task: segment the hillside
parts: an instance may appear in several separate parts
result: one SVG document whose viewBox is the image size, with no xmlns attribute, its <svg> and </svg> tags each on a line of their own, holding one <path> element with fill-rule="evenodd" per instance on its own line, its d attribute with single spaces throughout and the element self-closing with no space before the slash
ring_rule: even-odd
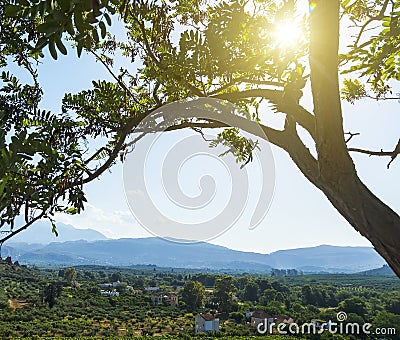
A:
<svg viewBox="0 0 400 340">
<path fill-rule="evenodd" d="M 365 271 L 359 273 L 359 274 L 369 276 L 395 276 L 395 274 L 391 268 L 387 265 L 386 264 L 382 266 L 382 267 Z"/>
<path fill-rule="evenodd" d="M 268 272 L 272 268 L 287 269 L 292 268 L 300 270 L 306 273 L 353 273 L 381 267 L 385 262 L 372 248 L 364 247 L 339 247 L 326 245 L 315 247 L 279 251 L 269 254 L 263 254 L 238 251 L 224 247 L 206 243 L 190 244 L 175 243 L 156 238 L 101 240 L 89 242 L 84 240 L 63 242 L 56 242 L 45 245 L 29 245 L 15 244 L 3 247 L 3 256 L 10 254 L 14 259 L 18 259 L 22 263 L 40 265 L 73 265 L 98 264 L 103 265 L 126 266 L 140 264 L 152 264 L 163 267 L 172 267 L 209 269 L 237 271 L 262 272 Z"/>
</svg>

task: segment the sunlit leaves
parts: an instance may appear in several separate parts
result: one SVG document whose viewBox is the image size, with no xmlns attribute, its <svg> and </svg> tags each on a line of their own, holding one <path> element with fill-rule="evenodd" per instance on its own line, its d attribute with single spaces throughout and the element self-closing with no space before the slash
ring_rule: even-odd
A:
<svg viewBox="0 0 400 340">
<path fill-rule="evenodd" d="M 362 83 L 360 83 L 358 79 L 345 79 L 344 82 L 344 86 L 341 90 L 342 98 L 348 101 L 353 104 L 354 104 L 355 101 L 360 99 L 366 96 L 366 92 L 365 87 Z"/>
<path fill-rule="evenodd" d="M 76 41 L 78 47 L 77 49 L 79 56 L 84 48 L 89 48 L 94 44 L 100 43 L 100 37 L 105 38 L 107 30 L 105 23 L 111 26 L 111 19 L 109 14 L 114 14 L 116 10 L 115 6 L 119 4 L 119 1 L 97 0 L 62 0 L 54 1 L 46 0 L 42 1 L 34 0 L 8 0 L 5 4 L 5 14 L 11 17 L 26 18 L 36 22 L 36 30 L 38 37 L 34 40 L 35 46 L 35 51 L 39 51 L 48 44 L 49 52 L 54 59 L 57 59 L 57 51 L 66 54 L 67 50 L 62 41 L 65 31 Z"/>
<path fill-rule="evenodd" d="M 363 20 L 369 16 L 375 15 L 377 10 L 376 7 L 377 3 L 369 3 L 365 0 L 344 0 L 341 2 L 342 8 L 343 8 L 345 13 L 348 14 L 351 20 L 354 21 L 358 22 Z M 381 3 L 381 0 L 376 2 Z"/>
<path fill-rule="evenodd" d="M 258 141 L 255 142 L 248 138 L 242 136 L 237 128 L 229 128 L 218 134 L 216 139 L 215 139 L 210 143 L 210 147 L 215 147 L 221 145 L 227 147 L 227 150 L 219 156 L 224 156 L 228 154 L 232 154 L 235 158 L 237 163 L 242 163 L 241 168 L 242 168 L 253 160 L 253 151 L 258 148 Z"/>
<path fill-rule="evenodd" d="M 356 46 L 350 46 L 350 50 L 348 54 L 342 56 L 342 60 L 346 62 L 348 66 L 344 69 L 343 73 L 355 72 L 369 84 L 377 99 L 385 97 L 387 93 L 392 92 L 388 82 L 393 79 L 400 80 L 400 3 L 399 0 L 391 2 L 385 1 L 378 1 L 373 4 L 374 8 L 370 11 L 368 15 L 356 15 L 355 11 L 358 5 L 361 9 L 363 7 L 357 1 L 349 4 L 345 7 L 345 12 L 350 14 L 354 21 L 363 28 L 362 34 L 356 40 Z M 376 24 L 372 33 L 365 33 L 372 24 Z"/>
</svg>

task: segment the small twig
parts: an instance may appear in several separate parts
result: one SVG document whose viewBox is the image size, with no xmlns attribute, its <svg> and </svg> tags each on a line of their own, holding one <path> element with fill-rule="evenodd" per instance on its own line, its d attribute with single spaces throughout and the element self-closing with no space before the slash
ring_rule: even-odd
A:
<svg viewBox="0 0 400 340">
<path fill-rule="evenodd" d="M 89 52 L 93 54 L 96 58 L 98 60 L 99 60 L 111 75 L 117 82 L 129 95 L 137 104 L 141 105 L 139 101 L 135 98 L 134 94 L 131 92 L 127 86 L 123 81 L 121 77 L 116 76 L 112 69 L 107 64 L 97 53 L 92 50 L 89 50 Z"/>
<path fill-rule="evenodd" d="M 391 164 L 394 160 L 400 153 L 400 139 L 399 139 L 397 144 L 393 151 L 383 151 L 382 149 L 379 151 L 374 151 L 356 148 L 349 148 L 348 151 L 351 152 L 356 152 L 369 155 L 370 156 L 390 156 L 391 158 L 390 162 L 387 165 L 388 170 Z"/>
<path fill-rule="evenodd" d="M 361 27 L 360 32 L 359 32 L 356 40 L 354 43 L 354 47 L 356 47 L 360 40 L 362 35 L 366 29 L 369 24 L 374 21 L 383 19 L 385 12 L 389 3 L 389 0 L 386 0 L 377 16 L 373 17 L 372 17 L 364 23 Z"/>
<path fill-rule="evenodd" d="M 90 158 L 85 161 L 85 163 L 86 165 L 92 161 L 94 159 L 103 151 L 107 151 L 110 156 L 111 151 L 109 148 L 105 147 L 102 147 L 94 153 Z"/>
<path fill-rule="evenodd" d="M 212 140 L 206 138 L 203 131 L 202 132 L 202 128 L 191 127 L 192 130 L 200 134 L 203 140 L 207 142 L 211 142 Z"/>
<path fill-rule="evenodd" d="M 345 135 L 349 135 L 350 136 L 346 139 L 345 143 L 347 144 L 354 136 L 360 135 L 360 133 L 354 133 L 349 132 L 345 133 Z"/>
</svg>

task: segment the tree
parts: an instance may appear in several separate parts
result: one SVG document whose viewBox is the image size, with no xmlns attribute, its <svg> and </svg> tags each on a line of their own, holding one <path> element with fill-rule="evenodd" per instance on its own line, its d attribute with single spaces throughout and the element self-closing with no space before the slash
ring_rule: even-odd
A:
<svg viewBox="0 0 400 340">
<path fill-rule="evenodd" d="M 70 283 L 76 280 L 77 273 L 76 272 L 75 268 L 67 268 L 64 273 L 64 279 Z"/>
<path fill-rule="evenodd" d="M 182 292 L 182 299 L 186 304 L 187 308 L 191 311 L 194 311 L 202 306 L 203 302 L 205 298 L 205 287 L 198 281 L 187 281 L 184 285 Z"/>
<path fill-rule="evenodd" d="M 398 1 L 349 2 L 315 0 L 311 2 L 309 20 L 300 24 L 307 27 L 310 39 L 299 37 L 296 45 L 283 45 L 274 38 L 274 32 L 286 23 L 295 21 L 294 0 L 286 0 L 280 7 L 273 2 L 254 2 L 254 11 L 245 9 L 247 2 L 233 0 L 202 7 L 202 1 L 192 0 L 171 3 L 135 2 L 120 1 L 120 11 L 129 32 L 128 42 L 118 43 L 111 38 L 99 43 L 89 20 L 97 21 L 96 5 L 85 8 L 93 16 L 78 30 L 85 38 L 85 43 L 79 46 L 95 56 L 112 74 L 117 83 L 96 82 L 93 89 L 74 95 L 67 95 L 64 101 L 64 110 L 73 112 L 89 124 L 86 131 L 109 134 L 112 148 L 101 149 L 104 162 L 96 169 L 84 168 L 91 174 L 78 182 L 84 184 L 97 177 L 113 164 L 121 151 L 125 152 L 125 140 L 142 118 L 161 105 L 184 98 L 209 97 L 231 101 L 249 110 L 248 119 L 258 120 L 259 101 L 268 101 L 275 111 L 286 115 L 285 124 L 281 131 L 259 123 L 269 141 L 286 151 L 300 171 L 317 189 L 321 190 L 337 211 L 359 232 L 368 239 L 400 277 L 400 216 L 371 192 L 358 176 L 351 153 L 390 157 L 389 166 L 400 152 L 400 141 L 393 141 L 393 151 L 375 151 L 347 146 L 354 133 L 345 138 L 337 67 L 343 72 L 356 72 L 359 80 L 345 79 L 342 96 L 351 102 L 361 98 L 394 99 L 390 95 L 390 80 L 398 80 L 399 55 L 400 51 Z M 359 30 L 348 54 L 338 56 L 340 18 L 348 18 Z M 41 31 L 36 39 L 66 31 L 75 34 L 64 21 L 53 14 L 41 19 Z M 130 72 L 124 68 L 119 74 L 112 72 L 113 55 L 119 47 L 131 61 L 140 58 L 143 68 Z M 185 122 L 179 121 L 170 129 L 226 127 L 216 121 L 193 119 Z M 307 82 L 311 84 L 314 112 L 308 111 L 298 103 Z M 313 142 L 316 152 L 311 153 L 298 131 L 303 128 Z M 28 0 L 22 7 L 13 2 L 8 12 L 23 14 L 29 6 Z M 173 42 L 172 32 L 180 24 L 183 28 L 178 45 Z M 375 23 L 382 24 L 375 35 L 363 34 Z M 63 11 L 67 19 L 82 12 L 82 8 L 72 14 Z M 54 49 L 57 39 L 53 43 L 48 39 L 42 40 Z M 227 138 L 231 134 L 225 133 L 220 138 Z M 115 98 L 125 98 L 123 104 Z"/>
<path fill-rule="evenodd" d="M 349 313 L 354 313 L 364 318 L 367 311 L 365 301 L 358 297 L 352 297 L 354 298 L 350 298 L 346 299 L 340 303 L 340 307 L 344 312 Z"/>
<path fill-rule="evenodd" d="M 388 332 L 390 329 L 391 333 L 387 335 L 392 339 L 400 339 L 400 315 L 392 314 L 393 313 L 383 312 L 382 311 L 377 314 L 372 323 L 374 329 L 378 329 L 378 328 L 382 330 L 386 329 Z"/>
<path fill-rule="evenodd" d="M 67 14 L 72 15 L 71 19 L 78 18 L 75 24 L 83 20 L 79 28 L 86 33 L 75 37 L 78 44 L 83 45 L 89 43 L 93 28 L 88 22 L 94 20 L 88 14 L 87 5 L 88 1 L 77 1 L 71 7 L 71 1 L 55 2 L 47 1 L 43 2 L 15 1 L 11 0 L 0 2 L 0 62 L 2 87 L 0 91 L 0 147 L 1 151 L 0 174 L 0 225 L 1 231 L 0 246 L 10 238 L 26 229 L 39 219 L 46 218 L 52 223 L 52 231 L 58 236 L 53 216 L 57 212 L 75 214 L 81 211 L 86 200 L 82 186 L 98 176 L 89 169 L 103 151 L 103 156 L 110 155 L 106 146 L 85 157 L 85 142 L 89 136 L 99 136 L 101 128 L 79 118 L 75 119 L 64 113 L 56 114 L 40 109 L 40 103 L 43 92 L 39 84 L 36 66 L 43 56 L 41 49 L 44 43 L 49 45 L 50 52 L 54 57 L 56 45 L 61 52 L 66 52 L 60 37 L 64 29 L 72 34 Z M 11 65 L 24 69 L 31 78 L 31 82 L 23 83 L 7 68 Z M 119 151 L 115 151 L 115 155 L 110 158 L 109 166 L 117 156 Z M 63 14 L 57 6 L 68 7 Z M 16 223 L 18 216 L 23 218 Z"/>
<path fill-rule="evenodd" d="M 113 282 L 122 281 L 122 276 L 120 272 L 115 272 L 117 273 L 112 273 L 110 277 L 110 280 Z"/>
<path fill-rule="evenodd" d="M 215 299 L 219 306 L 219 311 L 226 313 L 234 311 L 234 307 L 235 303 L 234 304 L 233 298 L 234 294 L 237 290 L 235 286 L 233 277 L 229 276 L 223 276 L 225 277 L 218 278 L 215 282 L 213 294 Z"/>
<path fill-rule="evenodd" d="M 49 306 L 51 308 L 53 307 L 56 301 L 56 298 L 61 296 L 62 288 L 62 286 L 58 284 L 54 283 L 49 283 L 51 284 L 47 285 L 44 291 L 44 300 Z"/>
<path fill-rule="evenodd" d="M 244 313 L 240 312 L 233 312 L 229 313 L 229 318 L 232 319 L 238 324 L 242 323 L 245 319 L 245 317 Z"/>
<path fill-rule="evenodd" d="M 258 285 L 254 282 L 249 282 L 245 285 L 243 295 L 243 299 L 247 301 L 257 301 L 258 299 Z"/>
</svg>

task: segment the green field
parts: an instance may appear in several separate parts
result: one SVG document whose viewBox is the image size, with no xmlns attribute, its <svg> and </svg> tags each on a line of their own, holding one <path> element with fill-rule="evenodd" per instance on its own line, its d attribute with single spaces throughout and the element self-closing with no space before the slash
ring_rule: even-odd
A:
<svg viewBox="0 0 400 340">
<path fill-rule="evenodd" d="M 29 268 L 1 261 L 0 266 L 0 337 L 5 338 L 55 338 L 129 338 L 148 339 L 153 337 L 162 338 L 181 338 L 186 339 L 194 337 L 194 313 L 218 309 L 221 329 L 212 338 L 202 334 L 195 335 L 201 338 L 251 339 L 260 337 L 248 324 L 243 313 L 256 309 L 261 309 L 272 315 L 290 316 L 299 324 L 315 319 L 323 321 L 336 320 L 337 311 L 346 311 L 349 322 L 370 323 L 375 327 L 393 327 L 397 334 L 385 337 L 389 339 L 400 339 L 400 280 L 395 277 L 352 275 L 304 275 L 275 277 L 264 275 L 236 275 L 227 279 L 233 285 L 227 288 L 225 303 L 217 293 L 219 289 L 214 287 L 220 279 L 228 276 L 218 273 L 206 273 L 150 267 L 127 268 L 93 267 L 76 267 L 74 282 L 66 280 L 65 268 Z M 182 288 L 188 281 L 198 281 L 205 286 L 205 303 L 197 309 L 190 308 L 182 298 Z M 143 289 L 148 286 L 156 286 L 160 288 L 158 295 L 174 292 L 180 299 L 177 307 L 162 303 L 153 307 L 152 294 Z M 133 287 L 128 291 L 125 286 L 118 288 L 120 296 L 100 296 L 99 283 L 110 282 L 117 279 Z M 269 336 L 274 339 L 293 338 L 328 339 L 334 336 L 326 333 L 322 335 Z M 364 338 L 361 334 L 355 336 L 336 335 L 334 339 Z"/>
</svg>

